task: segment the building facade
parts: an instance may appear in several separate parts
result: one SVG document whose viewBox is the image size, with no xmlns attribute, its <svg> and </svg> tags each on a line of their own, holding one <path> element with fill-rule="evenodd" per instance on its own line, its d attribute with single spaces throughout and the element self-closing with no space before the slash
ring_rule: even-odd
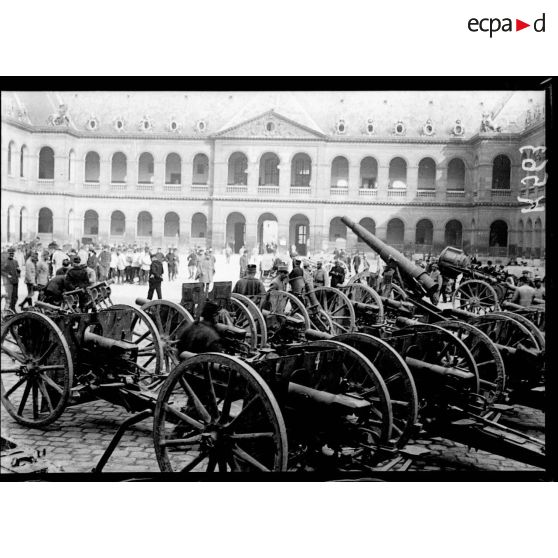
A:
<svg viewBox="0 0 558 558">
<path fill-rule="evenodd" d="M 484 255 L 543 257 L 544 251 L 545 212 L 522 213 L 518 196 L 541 195 L 540 181 L 522 181 L 525 177 L 523 146 L 542 146 L 545 140 L 544 98 L 540 92 L 369 92 L 253 93 L 239 92 L 180 92 L 165 93 L 116 92 L 8 93 L 2 95 L 2 242 L 15 242 L 40 236 L 44 241 L 73 242 L 89 238 L 109 243 L 138 242 L 162 247 L 204 245 L 220 250 L 228 243 L 235 251 L 271 241 L 285 247 L 295 245 L 300 253 L 331 248 L 338 244 L 356 248 L 358 239 L 339 220 L 345 214 L 399 249 L 435 252 L 449 244 Z"/>
</svg>

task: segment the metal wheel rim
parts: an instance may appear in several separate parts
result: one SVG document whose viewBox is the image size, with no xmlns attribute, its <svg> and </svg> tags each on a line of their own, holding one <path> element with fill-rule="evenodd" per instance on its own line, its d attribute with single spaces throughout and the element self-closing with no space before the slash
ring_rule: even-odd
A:
<svg viewBox="0 0 558 558">
<path fill-rule="evenodd" d="M 363 302 L 365 305 L 370 303 L 368 297 L 372 298 L 373 302 L 378 308 L 377 323 L 383 323 L 384 319 L 384 307 L 380 295 L 373 289 L 367 285 L 360 283 L 354 283 L 343 288 L 343 290 L 350 300 L 354 300 L 356 302 Z"/>
<path fill-rule="evenodd" d="M 452 304 L 453 308 L 465 310 L 479 315 L 483 315 L 489 312 L 500 310 L 498 295 L 492 286 L 486 282 L 481 280 L 471 279 L 460 284 L 453 294 L 452 299 Z M 463 305 L 461 293 L 467 297 L 467 302 Z M 482 288 L 482 292 L 478 291 Z M 486 292 L 488 296 L 484 296 Z"/>
<path fill-rule="evenodd" d="M 218 353 L 203 353 L 187 359 L 172 371 L 159 392 L 154 415 L 153 437 L 156 456 L 160 469 L 165 472 L 175 472 L 175 467 L 171 460 L 169 448 L 191 447 L 198 444 L 197 457 L 192 456 L 182 472 L 188 472 L 189 466 L 193 469 L 207 460 L 207 471 L 229 472 L 234 470 L 235 461 L 246 459 L 247 456 L 235 454 L 232 448 L 220 446 L 209 447 L 205 444 L 202 435 L 214 435 L 215 430 L 219 430 L 223 438 L 243 434 L 236 430 L 242 428 L 237 419 L 253 403 L 249 402 L 238 411 L 235 417 L 230 420 L 234 401 L 229 405 L 227 401 L 229 390 L 233 399 L 232 378 L 237 382 L 241 379 L 255 392 L 254 401 L 262 403 L 265 416 L 273 430 L 269 431 L 273 444 L 273 463 L 267 468 L 271 471 L 285 471 L 287 464 L 288 451 L 286 427 L 278 404 L 271 390 L 260 376 L 246 363 L 235 357 Z M 196 403 L 192 410 L 175 408 L 175 404 L 169 401 L 175 389 L 182 379 L 190 386 L 196 366 L 202 368 L 202 374 L 197 377 L 207 382 L 207 393 L 202 393 L 198 388 L 194 392 L 209 416 L 202 418 Z M 194 433 L 194 438 L 199 432 L 200 440 L 182 444 L 174 442 L 166 435 L 165 424 L 168 415 L 177 418 L 170 424 L 175 424 L 177 419 L 187 425 L 187 430 Z M 211 366 L 217 366 L 229 371 L 229 379 L 220 410 L 214 388 L 219 385 L 213 381 L 215 371 Z M 253 462 L 242 461 L 257 470 L 264 470 Z M 184 422 L 184 415 L 195 421 L 193 426 L 191 422 Z M 241 447 L 242 441 L 237 439 L 234 447 Z M 197 464 L 195 463 L 203 453 L 207 453 Z M 209 406 L 213 398 L 217 405 Z M 231 428 L 236 419 L 237 429 Z M 193 437 L 187 434 L 182 440 Z M 196 408 L 197 416 L 191 416 Z"/>
<path fill-rule="evenodd" d="M 247 296 L 237 293 L 232 293 L 230 298 L 235 298 L 245 305 L 251 313 L 255 321 L 258 330 L 257 337 L 257 348 L 263 348 L 267 347 L 267 342 L 268 334 L 266 321 L 258 306 Z"/>
<path fill-rule="evenodd" d="M 7 411 L 17 422 L 28 426 L 39 427 L 50 424 L 60 417 L 67 405 L 70 398 L 73 381 L 73 364 L 72 355 L 68 343 L 59 327 L 48 316 L 35 312 L 25 312 L 14 316 L 2 324 L 1 332 L 2 346 L 2 353 L 24 364 L 17 356 L 22 355 L 28 358 L 27 353 L 31 350 L 24 351 L 27 341 L 23 343 L 17 339 L 15 344 L 19 349 L 19 353 L 13 348 L 8 346 L 8 333 L 20 322 L 39 322 L 43 328 L 50 330 L 58 347 L 51 345 L 45 349 L 36 361 L 36 365 L 43 367 L 37 370 L 36 366 L 28 371 L 24 371 L 20 379 L 16 381 L 9 387 L 5 385 L 5 379 L 12 367 L 2 366 L 2 373 L 0 377 L 1 401 Z M 31 391 L 33 419 L 22 416 Z M 18 391 L 22 386 L 24 390 L 17 409 L 10 397 Z M 40 365 L 46 362 L 58 352 L 65 362 Z M 62 383 L 59 379 L 55 380 L 49 375 L 56 370 L 61 370 L 63 374 Z M 39 403 L 49 409 L 46 417 L 39 418 Z M 54 392 L 58 393 L 58 400 L 54 406 L 50 395 L 54 396 Z"/>
<path fill-rule="evenodd" d="M 529 319 L 521 314 L 515 312 L 507 311 L 497 311 L 492 313 L 495 315 L 501 315 L 508 316 L 520 323 L 529 330 L 535 339 L 539 350 L 545 350 L 545 336 L 537 326 Z"/>
<path fill-rule="evenodd" d="M 245 330 L 247 334 L 246 339 L 251 351 L 257 350 L 258 342 L 258 330 L 255 319 L 249 309 L 239 300 L 235 298 L 229 298 L 230 306 L 233 311 L 231 312 L 228 307 L 219 313 L 219 321 L 222 323 L 227 323 L 228 321 L 235 326 Z M 238 311 L 245 321 L 243 325 L 237 325 L 238 319 Z"/>
<path fill-rule="evenodd" d="M 355 330 L 355 326 L 356 318 L 353 306 L 348 297 L 341 291 L 332 287 L 320 287 L 311 291 L 316 297 L 323 311 L 326 313 L 332 324 L 330 332 L 335 335 L 343 333 L 349 333 Z M 346 312 L 343 317 L 335 316 L 342 308 L 346 308 Z M 342 303 L 343 304 L 334 304 L 329 297 Z M 309 301 L 309 293 L 305 293 L 305 300 Z M 340 320 L 345 320 L 341 324 Z"/>
</svg>

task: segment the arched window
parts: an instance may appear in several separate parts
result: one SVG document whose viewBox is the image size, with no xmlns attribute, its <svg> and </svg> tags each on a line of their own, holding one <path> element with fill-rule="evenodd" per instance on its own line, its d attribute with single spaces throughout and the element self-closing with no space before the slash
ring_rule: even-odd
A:
<svg viewBox="0 0 558 558">
<path fill-rule="evenodd" d="M 20 153 L 20 177 L 24 178 L 25 177 L 27 176 L 27 171 L 26 167 L 27 161 L 27 148 L 24 144 L 21 148 Z"/>
<path fill-rule="evenodd" d="M 94 183 L 99 182 L 100 176 L 100 159 L 99 155 L 95 152 L 88 152 L 85 159 L 85 182 L 92 182 Z"/>
<path fill-rule="evenodd" d="M 312 162 L 310 157 L 306 154 L 302 153 L 298 153 L 293 158 L 291 166 L 291 185 L 297 187 L 307 187 L 310 185 L 311 175 L 311 168 Z"/>
<path fill-rule="evenodd" d="M 502 220 L 498 220 L 493 222 L 490 226 L 489 239 L 489 247 L 506 247 L 508 243 L 508 227 L 506 223 Z"/>
<path fill-rule="evenodd" d="M 111 215 L 111 221 L 110 232 L 111 236 L 124 236 L 125 232 L 125 227 L 126 221 L 125 216 L 123 212 L 119 210 L 114 210 Z"/>
<path fill-rule="evenodd" d="M 54 151 L 49 147 L 42 147 L 39 153 L 39 169 L 38 178 L 46 180 L 54 180 Z"/>
<path fill-rule="evenodd" d="M 234 252 L 237 253 L 245 244 L 246 219 L 242 213 L 234 212 L 228 215 L 226 222 L 226 244 L 231 246 Z"/>
<path fill-rule="evenodd" d="M 179 236 L 180 230 L 180 220 L 178 214 L 174 212 L 169 212 L 165 215 L 164 224 L 164 237 L 175 237 Z"/>
<path fill-rule="evenodd" d="M 154 182 L 154 160 L 153 156 L 149 153 L 144 152 L 140 155 L 138 163 L 138 183 L 143 184 L 149 184 Z"/>
<path fill-rule="evenodd" d="M 366 157 L 361 161 L 360 168 L 361 188 L 368 189 L 373 189 L 377 187 L 378 165 L 376 159 L 372 157 Z"/>
<path fill-rule="evenodd" d="M 207 155 L 199 153 L 195 156 L 193 162 L 193 169 L 192 184 L 197 185 L 205 185 L 208 183 L 209 167 L 209 161 Z"/>
<path fill-rule="evenodd" d="M 117 184 L 120 183 L 126 183 L 127 179 L 127 158 L 125 154 L 121 152 L 117 152 L 113 154 L 111 164 L 111 183 Z"/>
<path fill-rule="evenodd" d="M 459 158 L 455 158 L 450 161 L 448 165 L 447 186 L 447 190 L 464 190 L 465 186 L 465 165 L 463 161 Z"/>
<path fill-rule="evenodd" d="M 279 186 L 279 166 L 280 162 L 278 156 L 273 153 L 266 153 L 260 158 L 259 179 L 259 185 L 266 186 Z"/>
<path fill-rule="evenodd" d="M 294 246 L 298 255 L 303 256 L 307 255 L 309 240 L 310 223 L 307 216 L 300 214 L 296 214 L 289 220 L 289 247 Z"/>
<path fill-rule="evenodd" d="M 331 188 L 347 188 L 349 179 L 349 164 L 347 159 L 342 156 L 338 156 L 332 161 L 331 170 Z"/>
<path fill-rule="evenodd" d="M 8 150 L 7 157 L 8 155 L 7 165 L 8 175 L 12 177 L 13 169 L 13 165 L 12 161 L 13 157 L 13 152 L 15 148 L 15 143 L 11 140 L 8 145 Z"/>
<path fill-rule="evenodd" d="M 144 237 L 152 237 L 152 217 L 150 213 L 146 211 L 143 211 L 138 214 L 137 223 L 137 236 Z"/>
<path fill-rule="evenodd" d="M 207 218 L 204 214 L 200 213 L 195 213 L 192 218 L 191 227 L 191 238 L 205 238 L 207 233 Z"/>
<path fill-rule="evenodd" d="M 386 240 L 388 244 L 393 245 L 397 245 L 401 246 L 404 242 L 404 233 L 405 227 L 403 221 L 397 218 L 389 220 L 387 227 L 387 233 Z"/>
<path fill-rule="evenodd" d="M 97 212 L 93 210 L 87 210 L 84 215 L 84 224 L 83 228 L 84 236 L 94 235 L 98 235 L 99 220 Z"/>
<path fill-rule="evenodd" d="M 230 155 L 228 166 L 228 185 L 247 185 L 247 171 L 248 161 L 246 156 L 243 153 L 237 152 Z"/>
<path fill-rule="evenodd" d="M 331 220 L 330 224 L 329 233 L 329 241 L 334 242 L 338 238 L 347 239 L 347 226 L 342 222 L 340 217 L 336 217 Z"/>
<path fill-rule="evenodd" d="M 450 220 L 445 227 L 445 245 L 460 248 L 462 247 L 463 240 L 462 235 L 462 225 L 460 221 L 456 220 Z"/>
<path fill-rule="evenodd" d="M 426 245 L 431 246 L 433 242 L 433 225 L 431 221 L 427 219 L 422 219 L 417 223 L 416 228 L 416 233 L 415 240 L 416 244 L 421 245 Z"/>
<path fill-rule="evenodd" d="M 165 184 L 181 184 L 181 159 L 179 155 L 175 153 L 171 153 L 166 157 L 165 172 Z"/>
<path fill-rule="evenodd" d="M 504 155 L 498 155 L 493 162 L 492 189 L 510 189 L 511 163 L 510 159 Z"/>
<path fill-rule="evenodd" d="M 45 233 L 53 233 L 53 215 L 52 211 L 48 208 L 41 208 L 39 212 L 38 219 L 38 234 Z"/>
<path fill-rule="evenodd" d="M 418 189 L 435 189 L 436 183 L 436 165 L 435 161 L 431 158 L 424 158 L 419 162 L 418 173 Z"/>
<path fill-rule="evenodd" d="M 278 221 L 276 216 L 271 213 L 265 213 L 259 216 L 257 226 L 257 241 L 260 247 L 259 252 L 262 254 L 266 252 L 266 247 L 271 244 L 277 245 L 279 241 L 278 234 Z"/>
<path fill-rule="evenodd" d="M 68 181 L 72 183 L 73 182 L 75 181 L 75 153 L 73 149 L 71 149 L 68 155 Z"/>
<path fill-rule="evenodd" d="M 396 157 L 390 162 L 389 171 L 389 188 L 406 188 L 407 174 L 407 165 L 405 161 L 401 157 Z"/>
</svg>

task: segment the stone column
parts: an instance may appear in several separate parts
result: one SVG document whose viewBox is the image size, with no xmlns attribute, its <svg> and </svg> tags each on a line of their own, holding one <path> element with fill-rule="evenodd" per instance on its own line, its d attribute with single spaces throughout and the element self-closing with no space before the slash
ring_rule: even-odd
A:
<svg viewBox="0 0 558 558">
<path fill-rule="evenodd" d="M 290 190 L 290 184 L 291 178 L 290 165 L 287 163 L 282 163 L 278 166 L 279 170 L 279 193 L 280 197 L 288 197 Z"/>
<path fill-rule="evenodd" d="M 418 179 L 418 166 L 414 165 L 408 165 L 407 170 L 407 195 L 406 197 L 407 201 L 415 199 L 417 195 Z"/>
<path fill-rule="evenodd" d="M 181 183 L 183 192 L 191 193 L 191 187 L 193 183 L 193 161 L 188 159 L 184 157 L 181 162 Z"/>
<path fill-rule="evenodd" d="M 248 175 L 247 183 L 248 191 L 248 196 L 257 196 L 257 191 L 259 179 L 259 163 L 254 160 L 249 160 L 247 169 Z"/>
<path fill-rule="evenodd" d="M 438 166 L 436 169 L 435 186 L 436 184 L 436 201 L 442 202 L 446 202 L 447 180 L 447 167 L 442 167 Z"/>
<path fill-rule="evenodd" d="M 67 190 L 68 184 L 68 155 L 60 155 L 55 153 L 54 164 L 54 191 L 58 192 Z"/>
<path fill-rule="evenodd" d="M 103 155 L 100 160 L 100 188 L 102 192 L 106 192 L 110 191 L 111 173 L 111 155 Z"/>
<path fill-rule="evenodd" d="M 492 163 L 480 163 L 478 169 L 478 201 L 491 201 L 492 177 Z"/>
<path fill-rule="evenodd" d="M 349 164 L 349 199 L 358 199 L 360 183 L 360 164 Z"/>
<path fill-rule="evenodd" d="M 154 162 L 154 173 L 153 178 L 154 188 L 154 192 L 163 192 L 166 181 L 166 166 L 165 159 L 161 160 L 156 159 Z"/>
</svg>

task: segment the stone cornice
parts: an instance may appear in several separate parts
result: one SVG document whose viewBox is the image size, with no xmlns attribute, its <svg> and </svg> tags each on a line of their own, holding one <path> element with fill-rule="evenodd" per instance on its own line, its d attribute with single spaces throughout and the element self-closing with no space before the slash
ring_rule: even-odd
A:
<svg viewBox="0 0 558 558">
<path fill-rule="evenodd" d="M 252 203 L 256 202 L 263 205 L 271 203 L 275 204 L 336 205 L 366 206 L 370 207 L 379 206 L 422 207 L 457 208 L 492 207 L 520 208 L 521 204 L 514 202 L 489 202 L 491 201 L 457 203 L 453 202 L 430 202 L 413 200 L 404 202 L 380 201 L 346 200 L 321 199 L 313 199 L 309 198 L 301 199 L 291 197 L 285 198 L 254 196 L 255 197 L 207 196 L 202 197 L 194 196 L 153 195 L 149 196 L 141 195 L 116 195 L 112 193 L 87 193 L 44 191 L 27 191 L 3 187 L 1 191 L 27 195 L 50 196 L 75 198 L 100 199 L 155 200 L 177 202 L 199 201 L 203 202 Z"/>
</svg>

